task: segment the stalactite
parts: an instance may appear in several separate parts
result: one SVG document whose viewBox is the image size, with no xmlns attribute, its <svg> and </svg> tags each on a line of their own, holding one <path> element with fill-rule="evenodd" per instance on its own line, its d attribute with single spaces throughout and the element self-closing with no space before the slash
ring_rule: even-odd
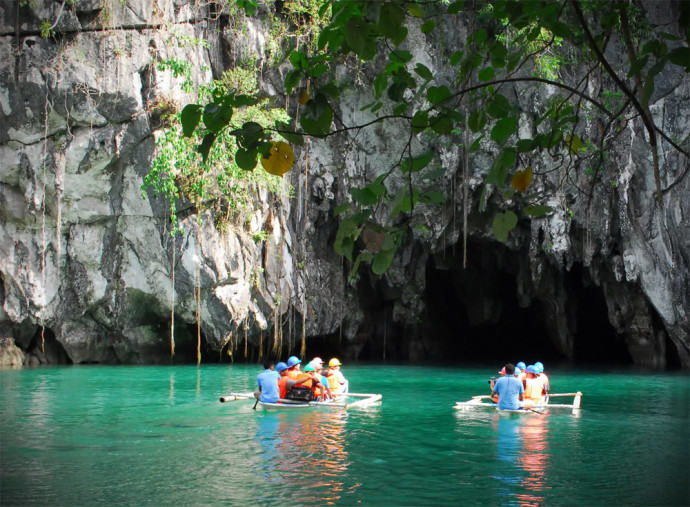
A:
<svg viewBox="0 0 690 507">
<path fill-rule="evenodd" d="M 290 309 L 288 320 L 288 348 L 287 355 L 289 356 L 292 351 L 293 338 L 294 326 L 294 311 L 295 313 L 294 302 Z"/>
<path fill-rule="evenodd" d="M 273 342 L 272 353 L 273 351 L 274 356 L 277 355 L 278 351 L 278 320 L 277 322 L 278 317 L 278 313 L 277 306 L 274 305 L 273 318 L 274 323 Z"/>
<path fill-rule="evenodd" d="M 244 324 L 244 357 L 246 360 L 247 356 L 247 324 L 246 319 L 245 317 Z"/>
<path fill-rule="evenodd" d="M 45 266 L 46 244 L 46 230 L 45 232 L 46 221 L 45 217 L 46 213 L 46 174 L 47 152 L 48 120 L 48 96 L 46 91 L 44 106 L 44 134 L 43 153 L 42 176 L 42 200 L 41 204 L 42 216 L 42 239 L 41 260 L 42 302 L 40 322 L 41 322 L 41 352 L 45 356 L 45 334 L 44 315 L 46 304 L 46 287 Z"/>
<path fill-rule="evenodd" d="M 201 360 L 201 352 L 200 348 L 201 340 L 200 326 L 201 312 L 201 296 L 200 292 L 201 278 L 201 257 L 202 247 L 201 230 L 198 228 L 198 255 L 197 268 L 196 307 L 197 335 L 197 364 L 200 364 Z"/>
<path fill-rule="evenodd" d="M 304 358 L 306 355 L 306 312 L 307 314 L 306 307 L 306 297 L 305 292 L 303 292 L 302 317 L 302 332 L 300 353 L 300 357 Z"/>
<path fill-rule="evenodd" d="M 463 149 L 463 269 L 467 268 L 467 248 L 468 226 L 468 201 L 469 173 L 468 169 L 469 165 L 469 153 L 468 149 L 469 137 L 469 129 L 467 115 L 465 115 L 465 123 Z"/>
<path fill-rule="evenodd" d="M 278 353 L 278 357 L 282 357 L 283 341 L 283 323 L 281 320 L 281 324 L 279 328 L 279 342 Z"/>
<path fill-rule="evenodd" d="M 171 358 L 174 358 L 175 352 L 174 328 L 175 306 L 175 266 L 176 256 L 175 233 L 172 236 L 172 265 L 171 278 L 172 282 L 171 297 L 171 306 L 170 329 L 170 336 Z"/>
<path fill-rule="evenodd" d="M 263 331 L 260 331 L 260 341 L 259 346 L 258 357 L 259 361 L 261 361 L 263 357 Z"/>
</svg>

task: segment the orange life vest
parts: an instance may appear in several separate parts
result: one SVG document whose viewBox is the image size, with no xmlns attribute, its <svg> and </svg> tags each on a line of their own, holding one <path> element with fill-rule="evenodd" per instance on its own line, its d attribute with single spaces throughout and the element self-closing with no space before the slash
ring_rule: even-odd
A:
<svg viewBox="0 0 690 507">
<path fill-rule="evenodd" d="M 333 371 L 329 371 L 328 375 L 326 376 L 328 383 L 328 385 L 332 393 L 336 393 L 340 392 L 340 382 L 338 377 Z"/>
<path fill-rule="evenodd" d="M 537 378 L 531 378 L 527 377 L 524 382 L 525 387 L 524 398 L 532 400 L 536 405 L 541 405 L 544 392 L 543 384 L 541 379 Z"/>
</svg>

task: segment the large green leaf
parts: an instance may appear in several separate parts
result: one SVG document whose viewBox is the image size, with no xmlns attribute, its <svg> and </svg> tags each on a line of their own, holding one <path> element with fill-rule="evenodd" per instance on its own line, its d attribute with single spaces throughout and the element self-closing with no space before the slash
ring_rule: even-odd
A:
<svg viewBox="0 0 690 507">
<path fill-rule="evenodd" d="M 507 139 L 517 131 L 518 123 L 517 119 L 512 117 L 504 118 L 497 121 L 496 125 L 492 128 L 490 136 L 492 140 L 493 140 L 500 144 L 504 143 Z"/>
<path fill-rule="evenodd" d="M 198 125 L 201 119 L 202 106 L 197 104 L 190 104 L 185 106 L 181 112 L 180 116 L 184 137 L 191 137 Z"/>
<path fill-rule="evenodd" d="M 450 135 L 452 132 L 454 127 L 454 123 L 452 119 L 448 116 L 444 115 L 434 115 L 429 121 L 431 127 L 433 131 L 439 135 Z"/>
<path fill-rule="evenodd" d="M 454 52 L 451 56 L 449 61 L 450 61 L 451 66 L 455 66 L 459 64 L 462 61 L 464 53 L 464 52 L 459 50 Z"/>
<path fill-rule="evenodd" d="M 204 108 L 203 117 L 204 125 L 211 131 L 216 134 L 217 134 L 228 125 L 232 117 L 232 108 L 226 103 L 224 104 L 209 104 Z"/>
<path fill-rule="evenodd" d="M 394 248 L 389 250 L 381 250 L 377 252 L 372 263 L 372 270 L 375 274 L 380 275 L 384 274 L 391 265 L 395 255 L 397 248 Z"/>
<path fill-rule="evenodd" d="M 349 189 L 354 201 L 364 206 L 372 206 L 378 202 L 378 198 L 372 190 L 368 188 L 361 188 L 353 187 Z"/>
<path fill-rule="evenodd" d="M 241 148 L 238 148 L 235 155 L 235 162 L 241 169 L 246 170 L 252 170 L 256 167 L 257 163 L 257 150 L 245 150 Z"/>
<path fill-rule="evenodd" d="M 294 125 L 281 121 L 276 120 L 275 125 L 276 131 L 285 139 L 290 143 L 295 145 L 302 146 L 304 143 L 304 139 L 302 135 L 295 132 L 295 128 Z"/>
<path fill-rule="evenodd" d="M 461 12 L 464 8 L 465 4 L 465 0 L 457 0 L 449 5 L 447 10 L 448 14 L 455 14 Z"/>
<path fill-rule="evenodd" d="M 432 86 L 428 88 L 427 95 L 427 99 L 433 104 L 438 104 L 449 98 L 451 94 L 449 88 L 444 85 L 438 87 Z"/>
<path fill-rule="evenodd" d="M 417 172 L 423 169 L 430 163 L 434 156 L 433 151 L 428 151 L 416 157 L 414 156 L 410 165 L 410 158 L 405 158 L 401 163 L 401 170 L 404 172 Z"/>
<path fill-rule="evenodd" d="M 505 242 L 508 238 L 509 233 L 514 229 L 518 221 L 517 215 L 512 210 L 508 210 L 503 213 L 497 213 L 494 217 L 492 228 L 496 239 L 501 242 Z"/>
<path fill-rule="evenodd" d="M 539 144 L 532 139 L 519 139 L 516 145 L 517 151 L 522 153 L 527 152 L 533 151 Z"/>
<path fill-rule="evenodd" d="M 325 96 L 318 92 L 315 97 L 307 103 L 300 117 L 300 124 L 305 133 L 316 136 L 323 136 L 329 133 L 333 119 L 333 112 Z"/>
<path fill-rule="evenodd" d="M 422 24 L 420 28 L 422 33 L 427 34 L 431 32 L 435 29 L 436 24 L 434 20 L 432 19 L 429 20 Z"/>
<path fill-rule="evenodd" d="M 298 69 L 291 69 L 286 75 L 284 81 L 284 85 L 287 93 L 290 94 L 299 83 L 302 77 L 303 70 Z"/>
<path fill-rule="evenodd" d="M 549 213 L 553 211 L 552 207 L 545 205 L 534 205 L 530 206 L 524 206 L 523 210 L 525 214 L 536 217 L 544 216 Z"/>
<path fill-rule="evenodd" d="M 388 85 L 388 77 L 383 71 L 375 76 L 373 82 L 374 94 L 376 99 L 380 99 L 383 93 Z"/>
<path fill-rule="evenodd" d="M 424 80 L 429 81 L 433 79 L 433 75 L 431 71 L 424 65 L 420 63 L 417 63 L 416 68 L 415 66 L 414 72 L 424 79 Z"/>
<path fill-rule="evenodd" d="M 429 123 L 428 120 L 428 112 L 425 110 L 421 110 L 416 112 L 412 119 L 410 124 L 413 132 L 418 133 L 422 131 L 427 128 Z"/>
<path fill-rule="evenodd" d="M 474 132 L 478 132 L 482 130 L 486 125 L 487 118 L 484 109 L 478 109 L 473 111 L 472 112 L 468 120 L 468 125 L 470 129 Z"/>
<path fill-rule="evenodd" d="M 478 72 L 478 78 L 480 82 L 486 81 L 490 81 L 493 78 L 494 74 L 494 68 L 490 66 L 489 66 L 482 69 Z"/>
<path fill-rule="evenodd" d="M 497 119 L 505 118 L 510 112 L 512 108 L 508 100 L 504 95 L 500 94 L 495 94 L 488 102 L 486 108 L 487 113 L 494 118 Z"/>
<path fill-rule="evenodd" d="M 405 14 L 402 8 L 397 3 L 387 2 L 381 6 L 378 24 L 377 27 L 380 33 L 386 37 L 394 39 L 399 35 L 399 31 L 405 19 Z"/>
<path fill-rule="evenodd" d="M 667 56 L 668 60 L 672 63 L 679 66 L 684 67 L 686 71 L 690 71 L 690 48 L 686 47 L 679 47 L 672 50 Z"/>
</svg>

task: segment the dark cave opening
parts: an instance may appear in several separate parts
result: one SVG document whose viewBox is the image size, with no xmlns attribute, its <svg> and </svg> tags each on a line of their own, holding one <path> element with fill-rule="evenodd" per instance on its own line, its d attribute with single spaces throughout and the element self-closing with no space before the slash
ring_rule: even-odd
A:
<svg viewBox="0 0 690 507">
<path fill-rule="evenodd" d="M 53 331 L 47 327 L 38 327 L 26 351 L 28 356 L 26 364 L 32 364 L 36 363 L 43 364 L 58 364 L 63 365 L 68 364 L 72 364 L 72 361 L 61 344 L 57 340 Z"/>
<path fill-rule="evenodd" d="M 550 336 L 544 307 L 549 301 L 519 299 L 518 294 L 520 254 L 494 243 L 473 243 L 468 246 L 467 268 L 463 269 L 461 255 L 448 250 L 429 260 L 426 271 L 426 290 L 424 296 L 426 308 L 426 339 L 436 341 L 440 355 L 450 360 L 469 363 L 490 361 L 499 364 L 521 361 L 530 362 L 540 361 L 551 363 L 632 365 L 632 360 L 625 343 L 608 321 L 607 307 L 602 289 L 592 284 L 584 285 L 582 266 L 575 266 L 572 271 L 565 273 L 563 283 L 567 296 L 568 324 L 575 334 L 573 356 L 569 358 L 557 348 Z"/>
<path fill-rule="evenodd" d="M 576 338 L 574 343 L 573 360 L 579 364 L 633 365 L 633 361 L 623 337 L 617 333 L 609 321 L 606 301 L 602 288 L 596 286 L 592 283 L 585 283 L 587 279 L 586 273 L 583 269 L 581 264 L 577 263 L 571 269 L 567 280 L 569 284 L 568 290 L 576 309 Z"/>
<path fill-rule="evenodd" d="M 431 259 L 427 265 L 425 301 L 429 334 L 433 339 L 441 342 L 441 350 L 445 357 L 464 362 L 493 362 L 497 364 L 514 363 L 521 361 L 529 363 L 563 361 L 565 357 L 558 352 L 550 340 L 542 316 L 541 304 L 536 301 L 524 309 L 520 305 L 517 296 L 517 283 L 515 275 L 501 268 L 501 255 L 496 256 L 489 245 L 474 245 L 468 253 L 468 266 L 463 271 L 461 258 L 456 259 L 450 252 L 446 252 L 442 267 L 438 265 L 439 259 Z"/>
</svg>

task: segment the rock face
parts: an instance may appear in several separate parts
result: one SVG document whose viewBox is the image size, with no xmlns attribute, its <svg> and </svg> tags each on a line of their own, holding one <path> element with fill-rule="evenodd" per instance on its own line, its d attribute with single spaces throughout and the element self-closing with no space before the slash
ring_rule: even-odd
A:
<svg viewBox="0 0 690 507">
<path fill-rule="evenodd" d="M 602 181 L 590 197 L 555 179 L 544 179 L 555 212 L 545 219 L 521 221 L 505 246 L 492 238 L 490 217 L 477 211 L 485 174 L 490 167 L 490 146 L 472 154 L 466 167 L 458 147 L 434 146 L 448 169 L 441 185 L 449 199 L 443 207 L 418 206 L 410 216 L 411 230 L 390 271 L 380 279 L 364 271 L 354 286 L 347 283 L 348 268 L 332 249 L 337 223 L 332 209 L 349 198 L 349 187 L 373 180 L 389 162 L 386 154 L 400 148 L 402 142 L 395 123 L 380 124 L 360 134 L 330 142 L 311 140 L 307 172 L 305 152 L 298 152 L 299 166 L 289 174 L 295 198 L 280 200 L 258 191 L 251 225 L 218 232 L 208 211 L 201 226 L 194 215 L 181 220 L 183 235 L 171 238 L 167 204 L 151 193 L 142 199 L 140 187 L 153 159 L 162 110 L 193 101 L 171 69 L 161 70 L 159 61 L 175 59 L 188 62 L 194 84 L 207 82 L 240 53 L 263 55 L 262 23 L 249 19 L 241 35 L 200 6 L 188 2 L 83 0 L 62 9 L 57 2 L 37 7 L 0 6 L 0 108 L 0 364 L 120 362 L 146 363 L 170 361 L 172 321 L 176 361 L 196 361 L 197 347 L 205 358 L 241 357 L 245 339 L 250 349 L 299 354 L 302 338 L 333 337 L 341 353 L 353 357 L 441 357 L 447 349 L 441 333 L 431 338 L 424 328 L 430 314 L 427 279 L 432 270 L 448 273 L 448 287 L 470 327 L 499 323 L 506 311 L 499 297 L 503 278 L 514 279 L 514 296 L 520 308 L 539 307 L 543 326 L 557 352 L 566 358 L 575 358 L 583 320 L 573 283 L 601 291 L 609 324 L 636 364 L 663 367 L 670 356 L 690 367 L 690 182 L 687 159 L 662 142 L 663 209 L 655 204 L 652 164 L 641 122 L 628 122 L 610 154 Z M 683 138 L 690 130 L 690 85 L 686 74 L 678 72 L 660 76 L 651 105 L 656 122 L 673 138 Z M 343 100 L 339 116 L 347 123 L 367 120 L 360 110 L 366 98 L 360 89 Z M 443 53 L 423 39 L 411 42 L 417 58 L 430 68 L 440 67 Z M 548 100 L 553 89 L 515 87 L 514 100 L 529 104 Z M 283 68 L 265 75 L 262 87 L 267 95 L 280 95 Z M 468 212 L 469 269 L 462 269 L 462 215 Z M 58 19 L 59 39 L 40 38 L 40 19 Z M 653 13 L 659 25 L 666 23 L 674 9 Z M 407 182 L 391 177 L 386 183 L 391 194 Z M 175 44 L 170 41 L 208 39 L 208 46 Z M 463 26 L 446 27 L 457 37 L 467 32 Z M 256 243 L 251 235 L 263 230 L 267 239 Z M 535 168 L 548 166 L 548 160 L 534 160 Z M 527 118 L 524 129 L 535 128 Z"/>
</svg>

